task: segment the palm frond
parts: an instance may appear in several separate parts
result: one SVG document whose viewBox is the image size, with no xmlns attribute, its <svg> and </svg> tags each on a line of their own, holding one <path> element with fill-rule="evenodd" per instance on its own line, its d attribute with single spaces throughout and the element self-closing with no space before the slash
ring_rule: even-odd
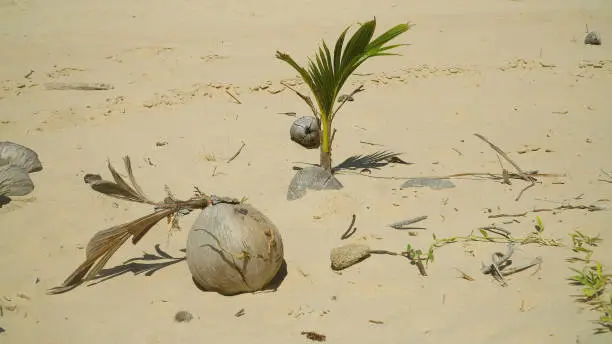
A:
<svg viewBox="0 0 612 344">
<path fill-rule="evenodd" d="M 371 57 L 378 56 L 397 55 L 386 52 L 405 44 L 384 46 L 391 40 L 408 30 L 411 26 L 407 24 L 396 25 L 373 40 L 372 39 L 376 26 L 376 18 L 361 25 L 344 45 L 346 35 L 350 27 L 345 29 L 340 35 L 336 42 L 332 56 L 327 44 L 323 41 L 314 59 L 309 59 L 307 68 L 300 67 L 288 54 L 277 52 L 276 57 L 288 63 L 298 72 L 313 94 L 317 102 L 321 115 L 326 119 L 332 114 L 333 106 L 343 86 L 352 73 L 365 61 Z"/>
<path fill-rule="evenodd" d="M 160 221 L 173 213 L 175 209 L 168 208 L 168 209 L 159 210 L 136 220 L 100 231 L 91 238 L 86 248 L 86 257 L 84 262 L 78 266 L 76 270 L 59 286 L 51 289 L 48 293 L 53 294 L 62 293 L 72 289 L 82 283 L 93 279 L 104 267 L 107 262 L 120 247 L 131 237 L 134 245 L 156 224 Z"/>
<path fill-rule="evenodd" d="M 314 84 L 312 79 L 309 73 L 303 68 L 296 63 L 290 55 L 277 51 L 276 53 L 276 57 L 281 60 L 284 61 L 294 68 L 300 75 L 304 81 L 309 87 L 310 89 L 314 89 Z"/>
<path fill-rule="evenodd" d="M 413 25 L 409 24 L 400 24 L 388 30 L 382 34 L 374 40 L 369 43 L 367 50 L 381 49 L 385 44 L 396 37 L 410 29 Z M 406 44 L 397 44 L 399 45 L 394 45 L 394 47 L 398 47 Z"/>
<path fill-rule="evenodd" d="M 153 204 L 156 211 L 132 221 L 97 232 L 90 240 L 86 248 L 85 259 L 60 286 L 49 290 L 50 294 L 62 293 L 72 289 L 84 282 L 92 279 L 97 276 L 111 257 L 130 237 L 133 244 L 137 244 L 142 237 L 154 226 L 163 219 L 186 210 L 197 209 L 203 209 L 212 202 L 212 198 L 198 191 L 195 197 L 185 201 L 177 200 L 169 191 L 169 198 L 164 202 L 153 202 L 146 197 L 134 177 L 129 157 L 124 157 L 125 167 L 132 185 L 130 186 L 119 174 L 109 162 L 108 167 L 115 182 L 104 180 L 96 175 L 89 175 L 85 177 L 86 182 L 90 184 L 93 189 L 112 197 L 143 203 Z M 238 201 L 223 197 L 219 199 L 223 202 L 234 203 Z"/>
<path fill-rule="evenodd" d="M 127 155 L 124 159 L 125 168 L 132 185 L 128 184 L 115 169 L 108 160 L 108 168 L 115 182 L 102 179 L 91 180 L 89 183 L 92 189 L 96 191 L 115 198 L 136 202 L 150 204 L 156 204 L 147 197 L 137 183 L 133 174 L 130 158 Z"/>
</svg>

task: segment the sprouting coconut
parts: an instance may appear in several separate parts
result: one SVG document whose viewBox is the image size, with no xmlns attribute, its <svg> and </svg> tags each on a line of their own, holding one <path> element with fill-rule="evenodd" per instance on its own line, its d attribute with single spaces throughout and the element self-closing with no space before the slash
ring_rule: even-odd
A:
<svg viewBox="0 0 612 344">
<path fill-rule="evenodd" d="M 300 185 L 309 189 L 320 189 L 321 184 L 327 184 L 327 180 L 334 179 L 333 185 L 342 187 L 341 183 L 335 179 L 332 163 L 332 147 L 335 131 L 332 124 L 337 113 L 347 101 L 352 101 L 355 94 L 364 90 L 361 86 L 348 95 L 341 95 L 341 90 L 349 78 L 362 63 L 372 57 L 379 56 L 396 55 L 390 51 L 404 44 L 388 45 L 390 41 L 410 29 L 410 24 L 400 24 L 393 27 L 374 39 L 373 36 L 376 26 L 376 19 L 361 24 L 351 37 L 346 37 L 348 28 L 341 33 L 332 52 L 323 41 L 315 59 L 310 59 L 307 67 L 300 66 L 290 55 L 277 51 L 276 57 L 290 65 L 300 76 L 315 98 L 314 103 L 311 98 L 298 92 L 289 85 L 284 85 L 298 94 L 307 104 L 313 112 L 314 117 L 303 117 L 295 121 L 291 128 L 292 140 L 307 148 L 313 148 L 320 147 L 320 160 L 318 168 L 313 168 L 298 172 L 302 175 L 294 179 L 289 188 L 288 199 L 296 194 L 290 190 L 296 188 L 295 182 L 309 180 L 312 185 Z M 320 137 L 320 143 L 315 145 L 313 141 L 316 137 Z M 335 102 L 341 103 L 334 109 Z"/>
<path fill-rule="evenodd" d="M 153 205 L 156 209 L 153 213 L 127 223 L 97 232 L 87 245 L 85 261 L 59 286 L 50 290 L 51 294 L 61 293 L 72 289 L 84 282 L 96 278 L 112 255 L 129 239 L 135 244 L 156 224 L 166 217 L 175 228 L 178 215 L 185 214 L 195 209 L 204 209 L 193 226 L 188 238 L 187 261 L 194 280 L 201 288 L 226 295 L 261 290 L 273 279 L 280 270 L 283 262 L 283 247 L 280 233 L 270 220 L 252 206 L 239 200 L 206 195 L 197 189 L 195 196 L 185 201 L 176 199 L 168 190 L 168 197 L 162 202 L 151 201 L 137 184 L 133 175 L 129 157 L 125 157 L 124 161 L 131 185 L 126 182 L 109 163 L 108 167 L 115 181 L 107 181 L 96 175 L 87 175 L 85 180 L 94 190 L 115 198 Z"/>
<path fill-rule="evenodd" d="M 190 230 L 187 242 L 187 262 L 196 284 L 202 289 L 216 291 L 225 295 L 229 295 L 260 290 L 267 286 L 278 273 L 283 263 L 283 245 L 279 231 L 268 218 L 252 206 L 247 204 L 219 204 L 207 207 L 203 210 Z"/>
</svg>

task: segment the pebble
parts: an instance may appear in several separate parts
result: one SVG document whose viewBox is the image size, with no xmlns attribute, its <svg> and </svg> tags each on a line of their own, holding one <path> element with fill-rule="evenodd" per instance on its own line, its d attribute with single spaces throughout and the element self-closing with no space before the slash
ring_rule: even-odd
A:
<svg viewBox="0 0 612 344">
<path fill-rule="evenodd" d="M 180 311 L 178 312 L 177 312 L 174 318 L 175 321 L 181 323 L 185 322 L 189 322 L 193 319 L 193 315 L 190 312 L 186 311 Z"/>
</svg>

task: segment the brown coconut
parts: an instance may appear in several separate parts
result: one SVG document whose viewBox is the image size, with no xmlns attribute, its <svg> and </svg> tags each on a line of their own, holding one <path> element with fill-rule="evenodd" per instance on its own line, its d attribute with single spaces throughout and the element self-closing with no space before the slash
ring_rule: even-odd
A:
<svg viewBox="0 0 612 344">
<path fill-rule="evenodd" d="M 224 295 L 230 295 L 261 290 L 268 285 L 279 272 L 283 262 L 283 243 L 279 232 L 275 225 L 264 215 L 252 206 L 247 204 L 228 204 L 222 203 L 209 206 L 202 211 L 190 230 L 187 241 L 186 261 L 195 283 L 204 290 L 215 291 Z"/>
<path fill-rule="evenodd" d="M 290 131 L 290 136 L 291 140 L 299 144 L 303 147 L 309 149 L 314 149 L 320 147 L 320 127 L 317 118 L 310 116 L 305 116 L 296 119 L 292 124 Z"/>
</svg>

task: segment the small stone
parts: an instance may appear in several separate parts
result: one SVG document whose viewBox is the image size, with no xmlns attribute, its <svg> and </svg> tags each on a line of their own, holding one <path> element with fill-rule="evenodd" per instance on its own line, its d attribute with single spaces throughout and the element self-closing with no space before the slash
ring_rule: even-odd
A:
<svg viewBox="0 0 612 344">
<path fill-rule="evenodd" d="M 369 246 L 362 244 L 349 244 L 332 249 L 330 256 L 331 264 L 331 268 L 334 270 L 342 270 L 347 268 L 367 258 L 371 255 Z"/>
<path fill-rule="evenodd" d="M 190 312 L 186 311 L 180 311 L 178 312 L 177 312 L 174 318 L 175 321 L 181 323 L 185 322 L 189 322 L 193 319 L 193 315 Z"/>
<path fill-rule="evenodd" d="M 86 174 L 83 179 L 86 184 L 90 184 L 93 182 L 102 180 L 102 177 L 98 174 Z"/>
</svg>

